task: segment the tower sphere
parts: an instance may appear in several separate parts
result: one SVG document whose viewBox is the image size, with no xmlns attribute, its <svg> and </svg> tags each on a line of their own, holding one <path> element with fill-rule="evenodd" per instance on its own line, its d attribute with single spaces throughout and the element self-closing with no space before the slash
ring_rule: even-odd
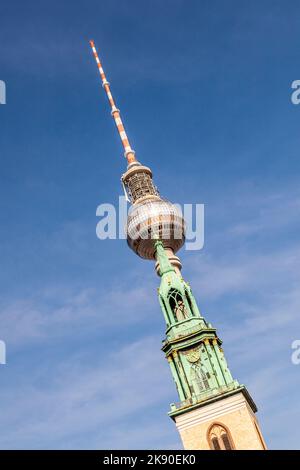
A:
<svg viewBox="0 0 300 470">
<path fill-rule="evenodd" d="M 127 238 L 127 243 L 132 250 L 142 258 L 151 260 L 155 258 L 155 250 L 154 243 L 156 238 L 162 240 L 166 248 L 171 248 L 174 253 L 178 251 L 184 243 L 185 239 L 185 223 L 180 208 L 168 201 L 164 200 L 157 196 L 149 196 L 141 199 L 131 206 L 129 211 L 126 228 Z"/>
</svg>

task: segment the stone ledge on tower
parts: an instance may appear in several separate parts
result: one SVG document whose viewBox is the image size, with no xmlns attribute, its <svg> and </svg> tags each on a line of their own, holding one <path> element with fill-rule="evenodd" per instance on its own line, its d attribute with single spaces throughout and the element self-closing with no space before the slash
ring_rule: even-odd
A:
<svg viewBox="0 0 300 470">
<path fill-rule="evenodd" d="M 198 395 L 193 396 L 183 401 L 175 403 L 171 403 L 170 406 L 171 410 L 168 414 L 172 419 L 184 413 L 207 405 L 223 399 L 226 397 L 242 392 L 246 398 L 253 412 L 257 412 L 257 408 L 249 393 L 245 387 L 234 380 L 233 382 L 227 385 L 221 386 L 208 391 L 203 392 Z"/>
</svg>

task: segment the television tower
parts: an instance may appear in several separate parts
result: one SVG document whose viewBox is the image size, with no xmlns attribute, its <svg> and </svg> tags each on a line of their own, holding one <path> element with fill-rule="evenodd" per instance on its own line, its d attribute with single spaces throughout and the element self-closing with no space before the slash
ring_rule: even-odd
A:
<svg viewBox="0 0 300 470">
<path fill-rule="evenodd" d="M 127 160 L 127 171 L 120 177 L 128 199 L 131 203 L 126 229 L 128 246 L 142 258 L 156 261 L 155 267 L 160 279 L 160 286 L 158 290 L 159 301 L 166 324 L 166 337 L 163 343 L 162 350 L 167 358 L 179 397 L 179 402 L 170 404 L 171 408 L 168 414 L 175 422 L 185 449 L 194 450 L 225 450 L 240 449 L 263 450 L 266 446 L 255 415 L 257 408 L 245 386 L 240 384 L 232 376 L 227 364 L 216 329 L 201 315 L 189 284 L 181 276 L 181 261 L 176 254 L 185 242 L 185 222 L 180 210 L 170 202 L 161 198 L 152 178 L 152 171 L 137 160 L 126 133 L 119 110 L 116 105 L 93 40 L 90 44 L 96 61 L 103 87 L 107 95 L 111 109 L 111 114 L 115 122 L 124 150 L 124 155 Z"/>
</svg>

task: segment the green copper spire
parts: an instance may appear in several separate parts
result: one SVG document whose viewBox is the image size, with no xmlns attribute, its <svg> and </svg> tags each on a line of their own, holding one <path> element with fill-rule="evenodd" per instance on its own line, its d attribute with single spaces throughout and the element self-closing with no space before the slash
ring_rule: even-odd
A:
<svg viewBox="0 0 300 470">
<path fill-rule="evenodd" d="M 204 325 L 204 320 L 201 316 L 190 287 L 181 276 L 177 274 L 168 257 L 162 241 L 158 240 L 155 243 L 156 253 L 155 251 L 156 258 L 159 264 L 159 274 L 161 278 L 160 286 L 158 290 L 160 303 L 165 317 L 168 329 L 175 327 L 176 331 L 197 325 Z"/>
<path fill-rule="evenodd" d="M 160 239 L 155 241 L 155 246 L 156 258 L 159 263 L 160 267 L 160 276 L 162 276 L 168 272 L 173 271 L 175 272 L 175 270 L 171 264 L 169 259 L 165 251 L 163 243 Z"/>
<path fill-rule="evenodd" d="M 180 275 L 171 264 L 162 241 L 158 240 L 155 243 L 155 253 L 159 266 L 159 273 L 161 280 L 158 292 L 159 300 L 166 323 L 166 337 L 162 348 L 167 357 L 181 402 L 176 405 L 171 405 L 171 417 L 177 414 L 187 407 L 196 406 L 204 401 L 210 400 L 221 394 L 234 393 L 237 389 L 242 388 L 232 377 L 221 347 L 222 342 L 218 337 L 215 329 L 201 315 L 189 284 Z"/>
</svg>

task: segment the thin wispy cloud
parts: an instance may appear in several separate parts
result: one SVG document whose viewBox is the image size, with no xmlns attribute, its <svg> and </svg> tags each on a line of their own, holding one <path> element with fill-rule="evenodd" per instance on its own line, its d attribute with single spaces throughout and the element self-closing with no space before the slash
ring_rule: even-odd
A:
<svg viewBox="0 0 300 470">
<path fill-rule="evenodd" d="M 1 334 L 11 349 L 20 348 L 26 344 L 38 341 L 52 340 L 56 337 L 60 338 L 75 334 L 79 335 L 86 334 L 96 328 L 110 328 L 118 324 L 123 327 L 132 324 L 139 324 L 146 320 L 155 304 L 155 300 L 145 284 L 131 288 L 118 285 L 117 289 L 118 295 L 114 289 L 107 291 L 88 289 L 73 293 L 73 295 L 66 299 L 62 297 L 58 289 L 51 292 L 51 297 L 47 295 L 29 300 L 22 300 L 14 301 L 0 309 Z M 56 308 L 50 305 L 56 303 Z"/>
<path fill-rule="evenodd" d="M 144 413 L 149 413 L 149 428 L 137 429 L 131 435 L 127 433 L 122 437 L 119 432 L 119 440 L 109 444 L 113 447 L 131 448 L 136 446 L 135 435 L 139 432 L 139 445 L 147 448 L 147 442 L 154 424 L 151 418 L 151 409 L 167 401 L 170 390 L 167 364 L 163 362 L 157 346 L 158 339 L 147 336 L 131 344 L 95 359 L 86 354 L 75 354 L 58 364 L 53 364 L 56 378 L 50 378 L 46 371 L 42 375 L 38 370 L 26 378 L 21 391 L 17 388 L 8 392 L 5 386 L 0 393 L 1 421 L 5 431 L 1 440 L 1 448 L 44 448 L 54 448 L 60 442 L 59 448 L 72 448 L 71 440 L 76 439 L 87 432 L 91 432 L 98 436 L 98 443 L 94 437 L 93 442 L 84 441 L 84 447 L 105 448 L 108 443 L 106 435 L 112 435 L 113 429 L 120 425 L 124 428 L 123 420 L 130 417 L 139 420 L 135 417 Z M 164 442 L 172 441 L 172 428 L 166 425 Z"/>
</svg>

